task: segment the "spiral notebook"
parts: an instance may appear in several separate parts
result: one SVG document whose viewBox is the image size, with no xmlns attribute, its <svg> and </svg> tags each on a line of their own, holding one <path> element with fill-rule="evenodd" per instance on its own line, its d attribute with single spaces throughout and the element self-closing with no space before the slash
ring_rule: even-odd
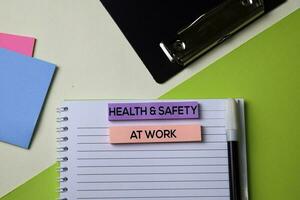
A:
<svg viewBox="0 0 300 200">
<path fill-rule="evenodd" d="M 129 100 L 123 101 L 90 100 L 84 101 L 65 101 L 62 106 L 58 108 L 59 135 L 58 140 L 58 159 L 60 163 L 60 199 L 66 200 L 70 199 L 74 200 L 78 199 L 119 200 L 123 199 L 138 200 L 143 199 L 148 200 L 152 199 L 161 200 L 173 199 L 188 200 L 230 200 L 230 194 L 227 143 L 225 128 L 225 99 L 216 99 L 212 100 L 192 100 L 198 102 L 200 117 L 196 119 L 184 119 L 144 120 L 110 121 L 108 117 L 108 103 L 129 103 L 166 102 L 153 100 L 133 101 Z M 201 124 L 202 134 L 202 142 L 196 142 L 139 144 L 110 144 L 108 128 L 114 126 L 177 125 L 191 124 Z M 241 133 L 239 140 L 241 183 L 241 194 L 243 200 L 248 199 L 245 138 L 244 117 L 244 100 L 237 100 Z M 178 102 L 173 100 L 167 100 L 167 102 Z M 183 102 L 189 100 L 179 100 Z"/>
</svg>

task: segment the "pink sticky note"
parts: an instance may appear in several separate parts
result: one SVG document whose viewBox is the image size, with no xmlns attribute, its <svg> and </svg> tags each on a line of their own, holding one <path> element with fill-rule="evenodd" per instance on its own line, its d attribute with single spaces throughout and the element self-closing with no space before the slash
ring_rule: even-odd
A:
<svg viewBox="0 0 300 200">
<path fill-rule="evenodd" d="M 4 48 L 22 54 L 29 56 L 33 56 L 33 52 L 35 43 L 35 38 L 22 36 L 15 35 L 3 33 L 0 33 L 0 48 Z"/>
<path fill-rule="evenodd" d="M 201 141 L 201 125 L 161 125 L 159 126 L 120 126 L 110 127 L 109 130 L 110 143 L 114 144 L 131 143 L 156 143 L 179 142 L 192 142 Z"/>
</svg>

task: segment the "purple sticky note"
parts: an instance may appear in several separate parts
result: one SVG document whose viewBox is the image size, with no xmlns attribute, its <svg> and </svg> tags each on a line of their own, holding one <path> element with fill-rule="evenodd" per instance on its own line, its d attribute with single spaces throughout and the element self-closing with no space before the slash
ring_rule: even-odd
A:
<svg viewBox="0 0 300 200">
<path fill-rule="evenodd" d="M 163 120 L 170 119 L 199 119 L 199 106 L 198 102 L 150 102 L 148 103 L 108 103 L 108 117 L 109 121 L 116 121 L 139 120 L 150 120 L 165 119 Z"/>
</svg>

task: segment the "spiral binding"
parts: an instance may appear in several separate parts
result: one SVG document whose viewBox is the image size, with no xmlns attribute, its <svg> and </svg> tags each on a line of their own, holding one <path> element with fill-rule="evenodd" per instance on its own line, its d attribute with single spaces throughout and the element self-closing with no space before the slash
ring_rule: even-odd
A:
<svg viewBox="0 0 300 200">
<path fill-rule="evenodd" d="M 60 188 L 57 189 L 57 192 L 61 194 L 68 192 L 68 188 L 66 187 L 61 187 L 61 185 L 62 185 L 68 181 L 68 179 L 65 175 L 64 173 L 68 171 L 68 168 L 64 166 L 67 161 L 68 163 L 68 157 L 64 154 L 70 149 L 64 143 L 68 141 L 68 137 L 66 133 L 68 131 L 68 127 L 66 126 L 65 126 L 64 122 L 66 122 L 70 119 L 64 114 L 70 109 L 67 107 L 60 107 L 56 109 L 59 116 L 56 120 L 57 123 L 60 123 L 60 125 L 56 130 L 56 131 L 58 135 L 57 140 L 58 146 L 57 151 L 59 155 L 56 161 L 60 163 L 60 167 L 56 169 L 59 174 L 60 174 L 60 178 L 57 179 L 57 181 L 60 185 Z M 59 198 L 56 200 L 69 200 L 66 198 Z"/>
</svg>

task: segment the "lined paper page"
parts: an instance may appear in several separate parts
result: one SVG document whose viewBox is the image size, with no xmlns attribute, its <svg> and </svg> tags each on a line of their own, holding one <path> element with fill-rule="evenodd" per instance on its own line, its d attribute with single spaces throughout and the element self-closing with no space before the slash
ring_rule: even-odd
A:
<svg viewBox="0 0 300 200">
<path fill-rule="evenodd" d="M 60 186 L 68 188 L 68 192 L 62 193 L 61 198 L 79 199 L 118 200 L 124 199 L 139 200 L 166 200 L 170 199 L 191 200 L 229 200 L 228 164 L 226 135 L 224 126 L 225 100 L 205 100 L 200 102 L 200 120 L 171 120 L 137 121 L 108 122 L 107 101 L 69 101 L 64 104 L 70 109 L 61 116 L 68 115 L 69 121 L 61 123 L 62 127 L 68 127 L 68 131 L 62 133 L 62 136 L 68 137 L 68 141 L 61 144 L 68 146 L 69 150 L 65 153 L 61 153 L 61 157 L 68 156 L 68 161 L 62 163 L 61 167 L 68 167 L 68 171 L 61 173 L 61 177 L 68 177 L 68 181 Z M 122 125 L 159 125 L 162 124 L 175 125 L 184 124 L 198 124 L 202 126 L 203 141 L 195 143 L 171 143 L 149 144 L 121 144 L 115 145 L 109 144 L 108 127 Z"/>
</svg>

